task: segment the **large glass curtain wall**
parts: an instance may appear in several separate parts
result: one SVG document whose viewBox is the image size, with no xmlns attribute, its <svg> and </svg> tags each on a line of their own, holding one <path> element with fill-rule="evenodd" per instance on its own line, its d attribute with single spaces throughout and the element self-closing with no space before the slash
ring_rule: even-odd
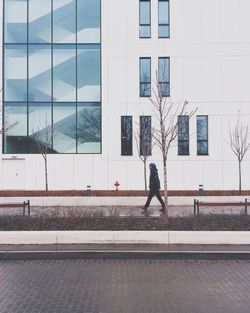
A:
<svg viewBox="0 0 250 313">
<path fill-rule="evenodd" d="M 101 51 L 100 28 L 100 0 L 4 0 L 4 43 L 3 48 L 4 62 L 4 86 L 3 91 L 5 128 L 12 125 L 4 134 L 4 153 L 39 153 L 42 145 L 48 145 L 48 153 L 101 153 Z"/>
</svg>

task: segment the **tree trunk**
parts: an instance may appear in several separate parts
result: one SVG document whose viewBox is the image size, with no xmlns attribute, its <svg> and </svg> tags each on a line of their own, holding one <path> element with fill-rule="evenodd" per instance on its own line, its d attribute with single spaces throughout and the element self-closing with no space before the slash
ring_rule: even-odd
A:
<svg viewBox="0 0 250 313">
<path fill-rule="evenodd" d="M 166 211 L 166 216 L 168 216 L 168 193 L 167 178 L 167 163 L 165 158 L 163 161 L 164 180 L 164 199 Z"/>
<path fill-rule="evenodd" d="M 241 191 L 241 163 L 240 159 L 238 163 L 239 167 L 239 191 Z"/>
<path fill-rule="evenodd" d="M 144 177 L 145 191 L 147 191 L 147 181 L 146 168 L 146 162 L 144 162 Z"/>
<path fill-rule="evenodd" d="M 45 181 L 46 191 L 48 191 L 48 178 L 47 163 L 47 156 L 46 154 L 44 158 L 45 164 Z"/>
</svg>

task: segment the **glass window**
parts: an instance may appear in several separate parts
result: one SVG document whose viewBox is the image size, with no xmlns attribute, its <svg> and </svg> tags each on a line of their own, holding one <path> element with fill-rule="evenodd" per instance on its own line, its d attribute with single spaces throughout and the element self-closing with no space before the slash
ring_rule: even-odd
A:
<svg viewBox="0 0 250 313">
<path fill-rule="evenodd" d="M 29 68 L 28 66 L 29 72 L 29 83 L 28 85 L 29 91 L 28 95 L 29 101 L 51 101 L 51 50 L 50 46 L 46 45 L 29 45 Z"/>
<path fill-rule="evenodd" d="M 98 102 L 101 100 L 100 91 L 100 45 L 79 45 L 77 51 L 77 80 L 78 88 L 77 93 L 78 91 L 77 100 L 79 101 L 90 102 L 94 101 Z"/>
<path fill-rule="evenodd" d="M 151 116 L 140 116 L 140 155 L 146 156 L 151 155 L 151 132 Z"/>
<path fill-rule="evenodd" d="M 5 45 L 4 52 L 4 93 L 5 101 L 27 101 L 27 45 Z"/>
<path fill-rule="evenodd" d="M 62 0 L 53 0 L 53 42 L 56 43 L 76 43 L 76 0 L 60 1 Z"/>
<path fill-rule="evenodd" d="M 28 1 L 29 5 L 29 42 L 32 43 L 50 43 L 51 41 L 51 0 L 30 0 Z"/>
<path fill-rule="evenodd" d="M 140 29 L 139 34 L 140 38 L 150 38 L 151 34 L 151 4 L 150 0 L 140 0 Z"/>
<path fill-rule="evenodd" d="M 71 101 L 76 101 L 76 50 L 75 46 L 71 45 L 54 45 L 53 52 L 53 95 L 54 101 L 66 102 Z"/>
<path fill-rule="evenodd" d="M 46 103 L 47 104 L 41 103 L 29 103 L 29 120 L 28 135 L 29 143 L 28 141 L 29 149 L 29 153 L 40 153 L 45 149 L 48 153 L 52 153 L 52 130 L 51 109 L 51 105 Z"/>
<path fill-rule="evenodd" d="M 128 155 L 132 155 L 132 116 L 122 116 L 121 119 L 121 155 L 125 155 L 124 156 Z"/>
<path fill-rule="evenodd" d="M 100 103 L 78 103 L 77 110 L 77 153 L 101 153 L 101 112 Z"/>
<path fill-rule="evenodd" d="M 4 39 L 6 43 L 26 43 L 27 41 L 27 0 L 4 0 L 4 8 L 5 6 L 4 15 L 5 18 L 4 23 Z"/>
<path fill-rule="evenodd" d="M 168 38 L 169 36 L 169 1 L 167 0 L 159 0 L 158 3 L 158 37 L 161 38 Z"/>
<path fill-rule="evenodd" d="M 189 155 L 189 117 L 187 116 L 179 116 L 178 119 L 178 155 Z"/>
<path fill-rule="evenodd" d="M 159 96 L 166 97 L 170 96 L 170 59 L 168 58 L 159 58 L 158 65 L 158 71 L 159 89 Z"/>
<path fill-rule="evenodd" d="M 197 116 L 197 155 L 208 155 L 208 116 Z"/>
<path fill-rule="evenodd" d="M 59 153 L 76 153 L 76 104 L 68 103 L 54 103 L 53 106 L 53 148 L 54 152 Z"/>
<path fill-rule="evenodd" d="M 100 43 L 100 0 L 78 0 L 77 3 L 77 39 L 78 43 Z"/>
<path fill-rule="evenodd" d="M 14 154 L 17 153 L 27 153 L 27 103 L 12 103 L 10 104 L 5 104 L 4 108 L 5 124 L 5 129 L 8 129 L 4 133 L 4 153 Z"/>
<path fill-rule="evenodd" d="M 151 95 L 151 59 L 149 58 L 140 58 L 140 97 L 150 97 Z"/>
</svg>

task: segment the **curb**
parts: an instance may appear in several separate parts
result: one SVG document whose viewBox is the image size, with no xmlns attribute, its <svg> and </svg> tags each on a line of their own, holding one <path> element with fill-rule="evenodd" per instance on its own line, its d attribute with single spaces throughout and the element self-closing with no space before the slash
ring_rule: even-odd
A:
<svg viewBox="0 0 250 313">
<path fill-rule="evenodd" d="M 168 245 L 175 244 L 199 244 L 206 245 L 210 244 L 215 245 L 220 245 L 224 244 L 229 245 L 250 245 L 250 231 L 0 231 L 0 244 L 58 244 L 94 244 L 98 243 L 102 244 L 106 244 L 110 243 L 115 244 L 164 244 Z"/>
<path fill-rule="evenodd" d="M 128 260 L 132 259 L 143 260 L 185 260 L 189 259 L 196 260 L 250 260 L 250 251 L 189 251 L 134 251 L 126 250 L 122 251 L 110 250 L 96 250 L 72 251 L 16 251 L 0 252 L 0 261 L 7 260 L 32 260 L 55 259 L 63 260 L 82 259 L 101 259 Z"/>
</svg>

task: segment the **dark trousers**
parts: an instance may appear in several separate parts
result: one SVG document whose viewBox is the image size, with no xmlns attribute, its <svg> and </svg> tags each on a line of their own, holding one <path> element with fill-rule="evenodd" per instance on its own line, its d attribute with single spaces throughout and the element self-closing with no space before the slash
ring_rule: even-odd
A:
<svg viewBox="0 0 250 313">
<path fill-rule="evenodd" d="M 162 199 L 160 193 L 159 189 L 150 189 L 150 190 L 147 201 L 145 205 L 146 210 L 149 206 L 151 201 L 154 196 L 155 195 L 161 204 L 162 208 L 166 207 L 165 206 L 165 204 Z"/>
</svg>

